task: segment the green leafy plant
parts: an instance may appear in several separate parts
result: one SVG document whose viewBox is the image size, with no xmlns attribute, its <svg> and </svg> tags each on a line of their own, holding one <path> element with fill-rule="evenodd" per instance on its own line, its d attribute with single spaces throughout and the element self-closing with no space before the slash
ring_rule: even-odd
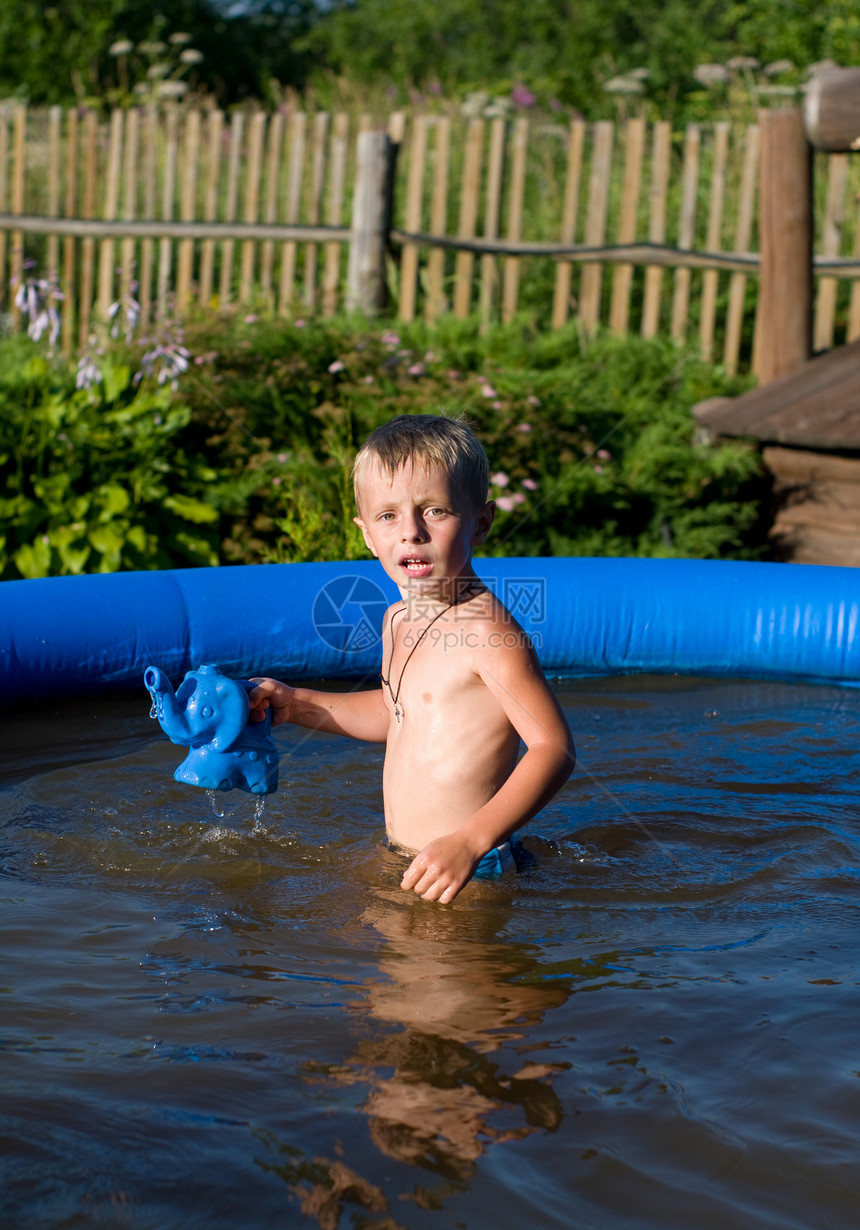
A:
<svg viewBox="0 0 860 1230">
<path fill-rule="evenodd" d="M 117 358 L 106 358 L 104 382 L 89 389 L 76 389 L 73 373 L 61 363 L 36 354 L 19 338 L 0 346 L 0 522 L 0 577 L 11 578 L 218 562 L 218 510 L 206 496 L 205 486 L 215 473 L 176 444 L 190 417 L 188 407 L 172 399 L 170 388 L 145 382 L 135 386 L 130 367 Z"/>
<path fill-rule="evenodd" d="M 755 558 L 766 555 L 769 490 L 757 450 L 745 444 L 699 442 L 689 407 L 708 396 L 739 392 L 747 385 L 662 339 L 583 339 L 575 326 L 545 334 L 525 320 L 483 331 L 477 320 L 377 327 L 349 318 L 312 323 L 242 320 L 227 315 L 190 321 L 184 340 L 197 361 L 174 365 L 170 379 L 134 379 L 137 360 L 124 343 L 108 342 L 101 363 L 102 383 L 78 389 L 67 365 L 35 353 L 27 338 L 0 341 L 0 510 L 5 528 L 0 559 L 3 578 L 121 569 L 364 557 L 367 551 L 355 526 L 350 471 L 354 452 L 372 428 L 398 414 L 463 411 L 488 449 L 498 518 L 485 550 L 498 555 L 574 554 Z"/>
</svg>

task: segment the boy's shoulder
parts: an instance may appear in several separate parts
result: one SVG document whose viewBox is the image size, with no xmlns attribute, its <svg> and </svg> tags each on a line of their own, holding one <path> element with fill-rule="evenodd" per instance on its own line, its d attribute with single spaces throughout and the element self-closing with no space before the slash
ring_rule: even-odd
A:
<svg viewBox="0 0 860 1230">
<path fill-rule="evenodd" d="M 452 613 L 455 619 L 476 626 L 480 625 L 488 631 L 501 631 L 512 634 L 526 635 L 518 622 L 508 609 L 492 591 L 482 586 L 478 592 L 455 606 Z"/>
</svg>

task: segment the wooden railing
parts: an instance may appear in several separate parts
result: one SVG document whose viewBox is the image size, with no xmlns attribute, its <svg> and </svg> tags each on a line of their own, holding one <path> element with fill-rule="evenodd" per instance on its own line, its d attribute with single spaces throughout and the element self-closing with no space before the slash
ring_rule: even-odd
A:
<svg viewBox="0 0 860 1230">
<path fill-rule="evenodd" d="M 117 111 L 105 120 L 93 111 L 27 111 L 0 112 L 0 289 L 14 325 L 19 322 L 8 287 L 35 272 L 56 282 L 64 295 L 63 344 L 69 353 L 85 341 L 119 295 L 135 294 L 145 321 L 161 314 L 234 304 L 287 316 L 311 312 L 331 315 L 347 306 L 376 311 L 386 282 L 400 318 L 479 315 L 487 323 L 528 313 L 549 329 L 575 318 L 586 332 L 603 326 L 618 334 L 666 332 L 732 369 L 758 365 L 761 127 L 693 124 L 676 133 L 665 121 L 547 123 L 524 117 L 509 119 L 397 113 L 377 129 L 366 118 L 303 112 Z M 816 154 L 814 342 L 817 349 L 860 336 L 860 172 L 848 153 Z"/>
</svg>

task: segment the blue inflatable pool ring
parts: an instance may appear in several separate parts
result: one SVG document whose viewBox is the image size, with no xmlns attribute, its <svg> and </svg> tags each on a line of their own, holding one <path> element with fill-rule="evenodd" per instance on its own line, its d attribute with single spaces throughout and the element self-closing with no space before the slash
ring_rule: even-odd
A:
<svg viewBox="0 0 860 1230">
<path fill-rule="evenodd" d="M 223 675 L 217 665 L 205 664 L 193 671 L 189 671 L 175 693 L 168 678 L 160 668 L 151 666 L 144 673 L 144 683 L 152 697 L 152 714 L 173 743 L 191 748 L 174 775 L 176 781 L 213 790 L 225 791 L 237 788 L 258 796 L 272 794 L 278 786 L 278 749 L 270 736 L 271 712 L 267 709 L 264 722 L 250 722 L 248 694 L 254 685 L 246 680 L 235 680 Z"/>
<path fill-rule="evenodd" d="M 356 562 L 305 563 L 108 574 L 5 582 L 0 587 L 0 697 L 30 699 L 136 688 L 146 667 L 154 662 L 174 684 L 200 663 L 217 663 L 225 674 L 239 679 L 267 674 L 289 681 L 332 679 L 376 680 L 381 658 L 380 630 L 384 609 L 399 596 L 376 560 Z M 506 604 L 532 638 L 545 672 L 561 676 L 648 672 L 822 681 L 850 685 L 860 684 L 860 568 L 728 561 L 572 558 L 476 559 L 475 570 Z"/>
</svg>

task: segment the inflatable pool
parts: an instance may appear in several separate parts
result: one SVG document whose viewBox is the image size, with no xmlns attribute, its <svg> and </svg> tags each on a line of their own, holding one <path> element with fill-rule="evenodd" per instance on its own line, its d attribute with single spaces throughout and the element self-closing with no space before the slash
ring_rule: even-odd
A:
<svg viewBox="0 0 860 1230">
<path fill-rule="evenodd" d="M 0 591 L 0 693 L 10 698 L 71 695 L 140 686 L 145 668 L 154 664 L 175 679 L 204 662 L 216 662 L 225 673 L 242 677 L 266 672 L 292 680 L 371 675 L 378 671 L 381 612 L 398 596 L 377 561 L 272 565 L 51 578 L 5 583 Z M 854 685 L 860 682 L 860 569 L 721 561 L 560 558 L 478 559 L 475 567 L 531 634 L 546 672 L 555 676 L 649 672 L 823 681 Z"/>
<path fill-rule="evenodd" d="M 380 746 L 283 723 L 271 735 L 277 748 L 280 788 L 262 800 L 242 791 L 194 790 L 176 778 L 177 750 L 147 712 L 146 667 L 158 667 L 176 683 L 186 669 L 217 661 L 228 674 L 273 669 L 287 678 L 377 674 L 380 611 L 392 595 L 377 563 L 292 566 L 97 576 L 0 586 L 0 693 L 46 698 L 11 706 L 0 742 L 0 930 L 3 934 L 2 1226 L 59 1230 L 271 1230 L 274 1227 L 725 1229 L 822 1226 L 855 1230 L 859 1205 L 856 1021 L 860 1012 L 860 825 L 857 820 L 858 612 L 860 570 L 638 560 L 482 560 L 480 569 L 531 632 L 577 743 L 577 769 L 560 793 L 522 832 L 534 863 L 498 880 L 470 884 L 450 907 L 429 903 L 399 887 L 408 857 L 383 845 Z M 147 674 L 157 697 L 167 693 L 160 674 Z"/>
</svg>

